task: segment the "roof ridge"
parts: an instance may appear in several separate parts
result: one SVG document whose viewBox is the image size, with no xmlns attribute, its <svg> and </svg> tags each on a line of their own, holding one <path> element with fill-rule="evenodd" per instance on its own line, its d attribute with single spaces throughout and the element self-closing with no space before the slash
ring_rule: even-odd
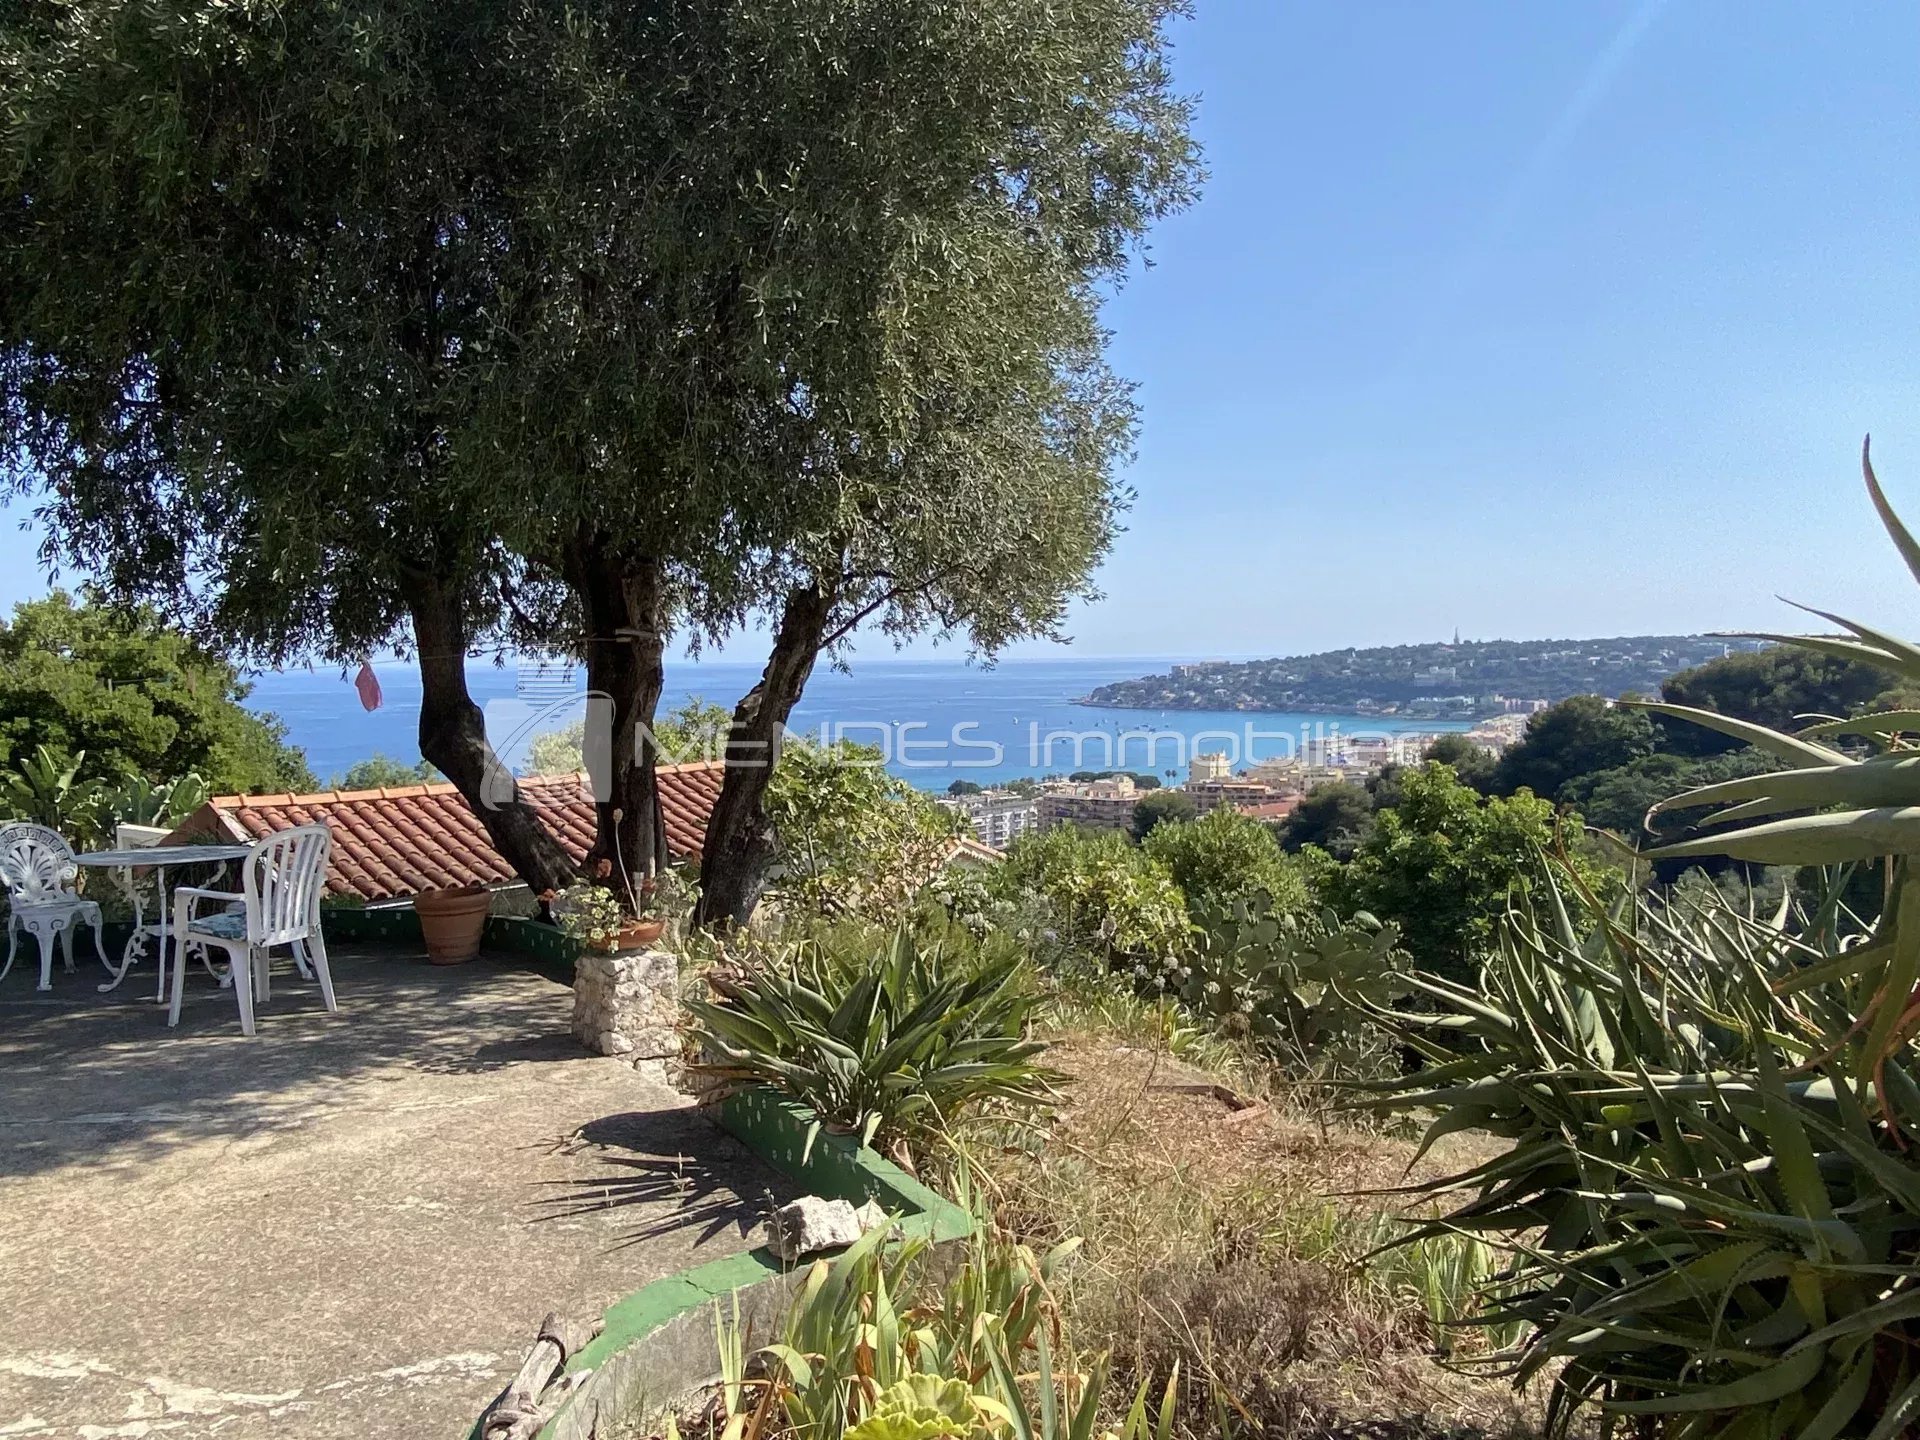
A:
<svg viewBox="0 0 1920 1440">
<path fill-rule="evenodd" d="M 449 780 L 355 790 L 333 789 L 303 793 L 279 792 L 212 796 L 207 803 L 217 808 L 252 808 L 346 802 L 373 799 L 396 799 L 430 795 L 458 793 L 458 786 Z M 671 775 L 695 772 L 724 770 L 724 760 L 709 759 L 657 766 L 656 775 Z M 518 783 L 552 785 L 568 781 L 583 782 L 590 779 L 590 771 L 578 770 L 547 775 L 514 777 Z"/>
</svg>

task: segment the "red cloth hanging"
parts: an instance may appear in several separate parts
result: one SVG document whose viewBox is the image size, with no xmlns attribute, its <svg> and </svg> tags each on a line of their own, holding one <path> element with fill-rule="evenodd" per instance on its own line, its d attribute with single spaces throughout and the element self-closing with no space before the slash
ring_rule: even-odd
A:
<svg viewBox="0 0 1920 1440">
<path fill-rule="evenodd" d="M 354 685 L 364 709 L 369 712 L 379 709 L 383 702 L 383 694 L 379 680 L 370 663 L 364 661 L 354 680 Z"/>
</svg>

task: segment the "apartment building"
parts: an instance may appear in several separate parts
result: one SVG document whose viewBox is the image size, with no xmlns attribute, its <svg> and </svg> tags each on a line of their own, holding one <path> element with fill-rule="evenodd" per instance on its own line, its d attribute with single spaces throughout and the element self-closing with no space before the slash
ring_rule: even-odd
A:
<svg viewBox="0 0 1920 1440">
<path fill-rule="evenodd" d="M 1118 776 L 1089 782 L 1055 782 L 1044 787 L 1038 799 L 1038 826 L 1043 830 L 1069 823 L 1091 828 L 1130 829 L 1135 807 L 1143 794 L 1129 777 Z"/>
</svg>

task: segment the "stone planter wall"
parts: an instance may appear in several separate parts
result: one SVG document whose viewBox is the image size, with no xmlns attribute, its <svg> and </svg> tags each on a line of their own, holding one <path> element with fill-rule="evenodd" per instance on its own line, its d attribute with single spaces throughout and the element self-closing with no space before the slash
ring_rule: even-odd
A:
<svg viewBox="0 0 1920 1440">
<path fill-rule="evenodd" d="M 572 1034 L 593 1052 L 664 1069 L 666 1062 L 678 1055 L 677 1025 L 679 1013 L 677 956 L 664 950 L 653 949 L 614 955 L 583 952 L 575 962 Z"/>
</svg>

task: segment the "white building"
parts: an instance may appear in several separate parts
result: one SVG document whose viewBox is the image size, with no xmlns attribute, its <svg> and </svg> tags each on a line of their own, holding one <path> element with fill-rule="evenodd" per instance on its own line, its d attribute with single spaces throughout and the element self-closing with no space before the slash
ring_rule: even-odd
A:
<svg viewBox="0 0 1920 1440">
<path fill-rule="evenodd" d="M 968 820 L 978 841 L 996 851 L 1005 850 L 1021 835 L 1039 827 L 1039 805 L 1035 798 L 1008 791 L 985 790 L 977 794 L 942 799 L 939 803 L 958 811 Z"/>
<path fill-rule="evenodd" d="M 1232 766 L 1226 753 L 1196 754 L 1189 763 L 1188 785 L 1223 782 L 1232 778 Z"/>
</svg>

